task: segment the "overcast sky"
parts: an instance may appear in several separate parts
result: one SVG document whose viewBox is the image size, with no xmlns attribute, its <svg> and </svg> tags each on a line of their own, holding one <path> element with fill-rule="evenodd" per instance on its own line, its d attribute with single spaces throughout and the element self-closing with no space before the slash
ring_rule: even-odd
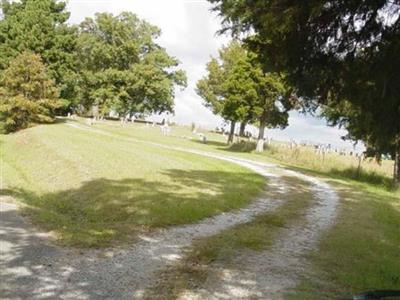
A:
<svg viewBox="0 0 400 300">
<path fill-rule="evenodd" d="M 158 43 L 167 49 L 168 53 L 177 57 L 182 63 L 180 67 L 186 71 L 188 79 L 188 87 L 183 91 L 177 91 L 175 102 L 175 115 L 173 119 L 177 122 L 183 124 L 190 124 L 192 121 L 211 128 L 222 124 L 222 120 L 203 106 L 201 98 L 197 96 L 194 90 L 196 82 L 205 74 L 205 64 L 209 61 L 211 56 L 216 56 L 218 49 L 229 41 L 229 36 L 220 36 L 216 34 L 220 26 L 220 20 L 215 13 L 210 12 L 210 4 L 204 0 L 93 0 L 68 0 L 68 8 L 71 13 L 70 23 L 79 23 L 86 17 L 91 17 L 97 12 L 109 12 L 115 14 L 125 11 L 129 11 L 157 26 L 163 31 Z M 269 130 L 267 134 L 278 140 L 288 140 L 293 138 L 298 141 L 307 140 L 315 142 L 330 143 L 339 147 L 351 148 L 352 144 L 348 142 L 343 142 L 340 138 L 346 131 L 326 126 L 325 121 L 294 112 L 290 114 L 289 125 L 285 130 Z"/>
</svg>

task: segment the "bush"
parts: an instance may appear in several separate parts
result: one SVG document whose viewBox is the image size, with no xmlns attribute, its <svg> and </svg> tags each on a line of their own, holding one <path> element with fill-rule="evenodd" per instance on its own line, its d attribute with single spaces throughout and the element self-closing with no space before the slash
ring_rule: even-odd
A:
<svg viewBox="0 0 400 300">
<path fill-rule="evenodd" d="M 0 112 L 0 120 L 3 129 L 6 133 L 29 127 L 30 124 L 37 123 L 45 123 L 52 122 L 54 119 L 50 115 L 50 108 L 47 107 L 47 103 L 43 103 L 43 101 L 31 101 L 21 95 L 18 95 L 14 97 L 6 97 L 1 99 Z"/>
<path fill-rule="evenodd" d="M 4 72 L 0 83 L 1 87 L 0 92 L 0 116 L 1 128 L 7 132 L 10 132 L 25 128 L 34 123 L 50 122 L 54 120 L 54 110 L 62 105 L 58 97 L 58 91 L 55 87 L 54 82 L 48 78 L 45 67 L 39 55 L 29 52 L 24 52 L 15 58 Z"/>
<path fill-rule="evenodd" d="M 232 151 L 237 152 L 250 152 L 256 149 L 256 143 L 254 142 L 246 141 L 242 140 L 238 142 L 231 145 L 229 149 Z"/>
</svg>

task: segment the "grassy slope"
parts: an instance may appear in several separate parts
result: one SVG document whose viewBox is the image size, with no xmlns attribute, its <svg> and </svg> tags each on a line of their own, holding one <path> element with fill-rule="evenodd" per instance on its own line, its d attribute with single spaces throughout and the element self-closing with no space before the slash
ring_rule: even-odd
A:
<svg viewBox="0 0 400 300">
<path fill-rule="evenodd" d="M 400 288 L 400 190 L 394 190 L 390 183 L 391 162 L 386 162 L 381 168 L 372 162 L 364 162 L 363 167 L 366 171 L 356 178 L 351 168 L 355 163 L 347 158 L 335 156 L 326 159 L 322 165 L 321 159 L 308 150 L 296 155 L 288 149 L 277 147 L 260 155 L 250 152 L 242 153 L 243 147 L 237 146 L 229 148 L 224 145 L 222 136 L 210 133 L 206 133 L 210 140 L 207 144 L 202 144 L 189 132 L 188 128 L 173 128 L 173 137 L 158 137 L 159 128 L 147 128 L 140 124 L 135 126 L 138 130 L 128 127 L 121 130 L 117 125 L 98 125 L 104 129 L 122 135 L 138 138 L 211 151 L 263 161 L 276 161 L 296 170 L 326 179 L 336 188 L 341 198 L 341 203 L 336 224 L 322 237 L 320 247 L 309 257 L 313 263 L 314 277 L 305 279 L 291 295 L 293 299 L 331 299 L 370 289 Z M 259 227 L 250 225 L 225 232 L 217 236 L 213 242 L 223 253 L 225 249 L 239 249 L 244 246 L 252 249 L 252 237 L 257 241 Z M 210 238 L 199 242 L 197 255 L 189 255 L 182 269 L 176 275 L 178 279 L 165 285 L 176 289 L 187 287 L 188 277 L 196 275 L 190 271 L 190 266 L 195 267 L 200 256 L 207 258 L 209 253 L 215 254 L 216 247 L 209 247 Z M 265 238 L 267 246 L 270 237 L 269 233 Z M 242 236 L 249 237 L 250 241 L 243 241 Z M 206 253 L 201 254 L 201 249 L 208 249 Z M 201 244 L 208 245 L 204 248 Z M 239 234 L 234 231 L 239 230 Z"/>
<path fill-rule="evenodd" d="M 63 243 L 78 246 L 104 246 L 117 239 L 122 240 L 132 236 L 135 232 L 153 227 L 187 223 L 231 209 L 243 206 L 260 193 L 264 186 L 264 178 L 244 168 L 228 163 L 182 152 L 170 151 L 147 145 L 105 136 L 72 128 L 62 123 L 49 126 L 39 126 L 7 136 L 1 136 L 4 176 L 6 188 L 3 192 L 11 195 L 28 205 L 26 210 L 35 222 L 59 235 Z"/>
<path fill-rule="evenodd" d="M 391 190 L 391 178 L 393 166 L 393 161 L 384 160 L 381 165 L 369 159 L 362 162 L 361 166 L 362 170 L 358 175 L 357 171 L 358 159 L 355 157 L 345 156 L 341 156 L 335 153 L 328 154 L 323 158 L 317 155 L 308 147 L 302 147 L 292 150 L 285 147 L 280 143 L 275 143 L 262 154 L 256 153 L 252 151 L 252 145 L 245 143 L 237 144 L 227 147 L 226 140 L 222 135 L 204 131 L 209 140 L 206 144 L 202 143 L 197 135 L 191 133 L 188 127 L 176 126 L 171 128 L 171 136 L 161 136 L 159 127 L 147 127 L 140 123 L 130 124 L 123 127 L 117 122 L 109 122 L 96 124 L 96 127 L 100 128 L 121 136 L 136 138 L 143 140 L 156 141 L 165 144 L 193 148 L 208 151 L 218 152 L 230 155 L 262 161 L 274 161 L 292 167 L 302 168 L 309 171 L 316 171 L 324 175 L 337 178 L 354 180 L 354 182 L 364 182 L 371 186 L 371 185 Z"/>
<path fill-rule="evenodd" d="M 186 127 L 174 127 L 170 137 L 161 137 L 159 128 L 146 127 L 141 124 L 130 125 L 122 129 L 118 123 L 96 124 L 96 126 L 122 137 L 131 137 L 164 144 L 193 148 L 263 161 L 277 161 L 297 170 L 316 176 L 322 176 L 336 187 L 341 197 L 341 204 L 337 221 L 334 227 L 323 236 L 319 247 L 310 257 L 313 263 L 315 276 L 306 279 L 293 293 L 293 299 L 329 299 L 372 288 L 400 288 L 398 276 L 400 245 L 399 237 L 400 227 L 400 193 L 390 189 L 384 176 L 382 180 L 372 180 L 368 173 L 360 180 L 354 180 L 345 172 L 331 173 L 332 168 L 344 163 L 343 170 L 348 167 L 340 158 L 334 159 L 322 168 L 318 166 L 319 158 L 300 155 L 296 158 L 286 149 L 280 148 L 260 154 L 248 152 L 242 153 L 243 147 L 237 146 L 231 148 L 225 147 L 223 136 L 210 133 L 206 133 L 210 141 L 206 144 L 201 143 Z M 235 249 L 248 248 L 267 247 L 275 230 L 271 229 L 266 236 L 257 222 L 219 235 L 211 242 L 219 246 L 210 248 L 211 257 L 220 250 L 228 249 L 231 254 Z M 15 173 L 15 169 L 21 169 L 12 181 L 26 187 L 28 181 L 34 178 L 36 183 L 43 172 L 33 172 L 30 176 L 24 168 L 35 162 L 28 162 L 25 166 L 20 163 L 14 163 L 14 168 L 10 169 L 9 164 L 5 165 L 5 174 Z M 14 149 L 8 149 L 8 155 L 18 147 L 18 151 L 11 156 L 15 157 L 22 153 L 21 141 L 14 140 Z M 374 178 L 387 174 L 390 167 L 382 171 L 374 164 L 371 169 L 375 171 Z M 87 168 L 87 164 L 73 164 L 79 174 Z M 201 257 L 201 244 L 208 245 L 211 240 L 199 241 L 199 251 Z M 180 284 L 186 285 L 184 269 L 180 275 L 184 277 Z M 115 139 L 114 144 L 127 143 Z M 75 179 L 68 172 L 62 175 Z M 129 143 L 128 151 L 132 151 L 132 143 Z M 29 189 L 38 191 L 40 187 L 34 187 Z M 80 187 L 80 180 L 77 180 L 76 187 Z M 35 161 L 35 155 L 27 156 Z M 370 170 L 368 162 L 364 168 Z M 197 253 L 192 259 L 198 259 Z M 105 240 L 117 237 L 114 235 Z M 11 144 L 7 140 L 6 147 Z M 225 164 L 222 170 L 227 170 Z M 186 184 L 192 181 L 190 177 Z M 120 187 L 114 187 L 119 192 Z"/>
</svg>

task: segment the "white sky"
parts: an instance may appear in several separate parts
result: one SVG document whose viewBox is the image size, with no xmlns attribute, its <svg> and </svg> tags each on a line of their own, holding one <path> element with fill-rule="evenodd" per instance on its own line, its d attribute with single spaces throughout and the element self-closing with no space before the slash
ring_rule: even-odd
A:
<svg viewBox="0 0 400 300">
<path fill-rule="evenodd" d="M 210 56 L 216 56 L 219 48 L 229 41 L 229 36 L 216 36 L 216 32 L 220 27 L 220 20 L 215 13 L 210 12 L 210 4 L 204 0 L 77 0 L 68 0 L 68 9 L 71 13 L 70 23 L 79 23 L 86 17 L 92 17 L 97 12 L 109 12 L 115 14 L 125 11 L 129 11 L 157 26 L 163 31 L 158 43 L 166 48 L 169 54 L 175 56 L 182 62 L 181 67 L 186 71 L 188 79 L 188 87 L 183 91 L 177 91 L 175 102 L 175 115 L 173 120 L 182 124 L 188 124 L 195 122 L 209 128 L 213 128 L 222 124 L 222 120 L 202 105 L 202 100 L 194 91 L 196 83 L 205 73 L 205 65 L 210 60 Z M 269 130 L 268 135 L 278 140 L 288 140 L 293 139 L 297 141 L 304 140 L 323 143 L 330 143 L 338 147 L 352 148 L 352 143 L 341 141 L 340 136 L 344 135 L 346 131 L 326 126 L 325 121 L 302 115 L 296 112 L 291 112 L 289 120 L 289 126 L 284 130 Z"/>
</svg>

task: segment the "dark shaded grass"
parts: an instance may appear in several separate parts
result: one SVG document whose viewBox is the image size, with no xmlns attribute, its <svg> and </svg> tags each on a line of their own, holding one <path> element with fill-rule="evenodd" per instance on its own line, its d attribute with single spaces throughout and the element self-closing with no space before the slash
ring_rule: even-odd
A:
<svg viewBox="0 0 400 300">
<path fill-rule="evenodd" d="M 192 139 L 191 141 L 195 143 L 202 144 L 215 147 L 226 147 L 227 145 L 227 143 L 223 142 L 216 141 L 212 140 L 207 140 L 206 142 L 196 139 Z"/>
<path fill-rule="evenodd" d="M 233 152 L 251 152 L 255 150 L 256 148 L 256 144 L 255 142 L 251 142 L 242 140 L 238 142 L 231 145 L 227 148 L 223 149 Z"/>
<path fill-rule="evenodd" d="M 390 178 L 372 171 L 367 171 L 353 167 L 340 170 L 335 168 L 331 169 L 330 174 L 331 174 L 340 178 L 344 178 L 354 180 L 359 182 L 366 183 L 376 186 L 382 187 L 389 191 L 393 191 L 399 187 L 395 185 L 394 181 Z"/>
<path fill-rule="evenodd" d="M 124 241 L 135 236 L 135 233 L 152 228 L 189 223 L 232 209 L 240 207 L 253 197 L 259 194 L 262 190 L 264 178 L 256 174 L 219 171 L 181 170 L 167 170 L 162 174 L 173 178 L 173 184 L 164 182 L 135 179 L 114 180 L 101 178 L 84 182 L 79 188 L 47 193 L 39 193 L 19 187 L 10 188 L 2 191 L 3 194 L 10 195 L 27 205 L 25 212 L 31 216 L 34 222 L 51 231 L 55 231 L 60 237 L 63 244 L 85 247 L 107 246 L 114 240 Z M 205 191 L 194 193 L 182 193 L 180 188 L 184 185 Z"/>
</svg>

